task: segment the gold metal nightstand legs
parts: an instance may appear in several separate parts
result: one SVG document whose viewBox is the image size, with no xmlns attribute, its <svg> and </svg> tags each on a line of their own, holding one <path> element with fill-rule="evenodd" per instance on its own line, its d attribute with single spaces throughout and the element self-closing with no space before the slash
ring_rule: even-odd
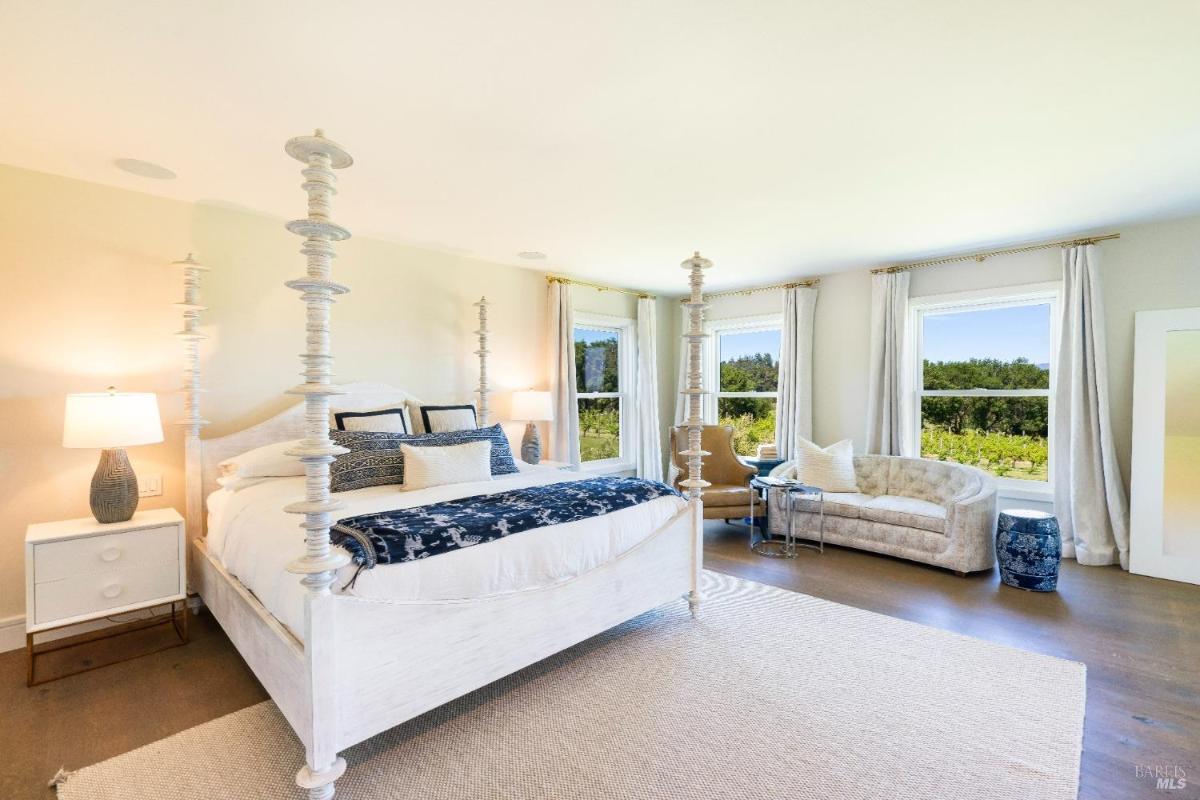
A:
<svg viewBox="0 0 1200 800">
<path fill-rule="evenodd" d="M 131 621 L 88 633 L 40 644 L 34 642 L 35 633 L 27 633 L 26 639 L 27 661 L 27 686 L 31 687 L 81 673 L 123 662 L 186 644 L 189 640 L 187 599 L 170 602 L 170 614 L 159 614 L 147 619 Z M 90 643 L 112 638 L 170 623 L 173 628 L 178 640 L 154 649 L 88 667 L 43 680 L 35 680 L 36 657 L 49 653 L 74 648 Z M 36 633 L 62 629 L 53 627 Z"/>
</svg>

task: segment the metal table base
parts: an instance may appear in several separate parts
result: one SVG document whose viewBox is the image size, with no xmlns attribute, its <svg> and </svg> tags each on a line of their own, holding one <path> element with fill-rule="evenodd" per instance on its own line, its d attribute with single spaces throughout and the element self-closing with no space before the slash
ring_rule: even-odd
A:
<svg viewBox="0 0 1200 800">
<path fill-rule="evenodd" d="M 824 547 L 824 492 L 818 488 L 800 485 L 773 487 L 752 481 L 751 501 L 750 506 L 751 550 L 761 556 L 773 558 L 795 558 L 797 549 L 811 549 L 823 553 Z M 804 499 L 813 499 L 817 504 L 818 524 L 817 529 L 818 541 L 814 544 L 800 540 L 796 535 L 795 501 L 797 497 Z M 788 522 L 783 540 L 771 538 L 768 524 L 769 504 L 769 493 L 771 488 L 779 488 L 784 492 L 785 506 Z M 766 504 L 761 537 L 759 541 L 754 541 L 758 517 L 754 514 L 755 499 L 759 497 L 759 490 L 765 490 L 768 494 L 767 498 L 761 498 Z"/>
</svg>

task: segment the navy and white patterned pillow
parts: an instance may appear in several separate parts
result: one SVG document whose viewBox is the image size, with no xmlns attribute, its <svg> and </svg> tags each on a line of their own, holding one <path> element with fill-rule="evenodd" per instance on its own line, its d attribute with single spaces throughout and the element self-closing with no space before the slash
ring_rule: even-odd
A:
<svg viewBox="0 0 1200 800">
<path fill-rule="evenodd" d="M 516 473 L 518 470 L 508 441 L 500 425 L 496 424 L 486 428 L 427 434 L 406 434 L 386 432 L 346 431 L 330 430 L 330 439 L 351 452 L 337 456 L 330 468 L 331 491 L 339 492 L 381 485 L 403 484 L 404 480 L 404 464 L 400 449 L 401 443 L 411 446 L 447 446 L 482 440 L 491 440 L 490 467 L 492 476 Z"/>
</svg>

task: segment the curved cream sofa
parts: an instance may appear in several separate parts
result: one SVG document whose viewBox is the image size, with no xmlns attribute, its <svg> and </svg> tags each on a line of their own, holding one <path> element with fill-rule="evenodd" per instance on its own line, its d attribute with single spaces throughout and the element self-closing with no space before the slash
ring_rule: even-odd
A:
<svg viewBox="0 0 1200 800">
<path fill-rule="evenodd" d="M 939 566 L 964 574 L 993 568 L 995 561 L 996 483 L 990 475 L 974 467 L 926 459 L 871 455 L 855 456 L 854 461 L 858 493 L 825 493 L 825 542 L 877 552 Z M 769 531 L 782 536 L 788 526 L 782 491 L 771 489 L 768 502 Z M 815 531 L 818 522 L 815 501 L 796 501 L 796 530 Z M 771 471 L 776 476 L 787 473 L 793 462 L 785 462 Z"/>
</svg>

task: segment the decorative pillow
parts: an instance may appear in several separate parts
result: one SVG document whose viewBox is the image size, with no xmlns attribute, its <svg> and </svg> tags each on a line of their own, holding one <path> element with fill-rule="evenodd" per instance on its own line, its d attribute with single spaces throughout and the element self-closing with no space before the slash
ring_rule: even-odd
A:
<svg viewBox="0 0 1200 800">
<path fill-rule="evenodd" d="M 478 440 L 455 445 L 439 446 L 414 446 L 401 443 L 400 448 L 404 465 L 404 487 L 407 491 L 448 484 L 491 480 L 490 455 L 492 444 L 491 440 Z"/>
<path fill-rule="evenodd" d="M 491 442 L 490 453 L 490 473 L 494 475 L 511 474 L 518 471 L 509 443 L 500 425 L 496 424 L 487 428 L 420 435 L 361 431 L 330 431 L 330 437 L 338 445 L 348 448 L 350 452 L 337 457 L 330 468 L 331 491 L 338 492 L 380 485 L 402 484 L 406 481 L 401 444 L 416 447 L 442 447 L 484 440 Z"/>
<path fill-rule="evenodd" d="M 827 492 L 858 492 L 854 467 L 852 441 L 848 439 L 840 441 L 826 448 L 821 448 L 809 441 L 800 438 L 797 442 L 797 449 L 792 467 L 784 473 L 784 477 L 792 477 L 807 485 L 818 487 Z"/>
<path fill-rule="evenodd" d="M 334 413 L 336 429 L 346 431 L 370 431 L 400 433 L 413 433 L 407 408 L 403 406 L 387 408 L 370 411 L 346 411 Z"/>
<path fill-rule="evenodd" d="M 291 477 L 304 475 L 304 465 L 297 457 L 288 455 L 286 451 L 299 445 L 299 439 L 262 446 L 225 460 L 218 464 L 219 477 L 232 478 Z"/>
<path fill-rule="evenodd" d="M 474 405 L 449 405 L 445 406 L 425 405 L 420 406 L 422 419 L 426 433 L 435 433 L 477 429 L 476 411 Z"/>
</svg>

